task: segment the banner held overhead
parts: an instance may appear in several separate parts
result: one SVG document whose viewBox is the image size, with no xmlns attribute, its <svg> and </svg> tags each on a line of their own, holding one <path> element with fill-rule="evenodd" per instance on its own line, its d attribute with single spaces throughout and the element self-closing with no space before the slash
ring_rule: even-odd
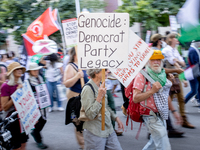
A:
<svg viewBox="0 0 200 150">
<path fill-rule="evenodd" d="M 78 62 L 79 68 L 85 69 L 118 68 L 126 68 L 128 64 L 128 58 L 127 60 L 128 52 L 128 47 L 129 17 L 129 13 L 85 13 L 79 14 L 78 21 Z"/>
</svg>

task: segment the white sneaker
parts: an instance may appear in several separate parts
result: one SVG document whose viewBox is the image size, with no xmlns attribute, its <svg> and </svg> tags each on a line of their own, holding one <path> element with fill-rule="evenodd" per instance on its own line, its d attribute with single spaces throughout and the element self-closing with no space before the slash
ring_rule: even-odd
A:
<svg viewBox="0 0 200 150">
<path fill-rule="evenodd" d="M 194 104 L 196 105 L 197 100 L 194 96 L 190 101 Z"/>
<path fill-rule="evenodd" d="M 200 102 L 199 104 L 197 100 L 194 96 L 190 101 L 196 106 L 200 106 Z"/>
<path fill-rule="evenodd" d="M 198 102 L 197 101 L 196 106 L 200 106 L 200 103 Z"/>
<path fill-rule="evenodd" d="M 48 110 L 49 113 L 53 111 L 53 108 L 51 107 L 49 107 Z"/>
<path fill-rule="evenodd" d="M 64 108 L 62 107 L 58 107 L 58 109 L 56 110 L 60 111 L 64 111 Z"/>
<path fill-rule="evenodd" d="M 195 106 L 200 106 L 200 103 L 196 100 L 194 103 Z"/>
</svg>

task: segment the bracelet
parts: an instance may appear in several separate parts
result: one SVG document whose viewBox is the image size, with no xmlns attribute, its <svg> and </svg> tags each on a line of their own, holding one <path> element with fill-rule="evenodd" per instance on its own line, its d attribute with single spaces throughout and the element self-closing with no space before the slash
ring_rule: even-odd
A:
<svg viewBox="0 0 200 150">
<path fill-rule="evenodd" d="M 171 112 L 173 113 L 177 111 L 178 110 L 172 110 Z"/>
</svg>

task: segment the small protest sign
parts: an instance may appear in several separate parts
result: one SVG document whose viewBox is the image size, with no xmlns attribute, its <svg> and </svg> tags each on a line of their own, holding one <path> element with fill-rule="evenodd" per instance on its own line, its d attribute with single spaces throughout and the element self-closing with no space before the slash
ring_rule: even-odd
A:
<svg viewBox="0 0 200 150">
<path fill-rule="evenodd" d="M 127 57 L 128 55 L 128 47 L 129 17 L 129 13 L 83 13 L 79 14 L 78 21 L 78 64 L 79 68 L 85 69 L 118 68 L 123 68 L 127 67 L 128 61 Z"/>
<path fill-rule="evenodd" d="M 150 41 L 151 32 L 152 31 L 148 30 L 147 30 L 145 43 L 146 42 L 148 45 Z"/>
<path fill-rule="evenodd" d="M 128 63 L 128 67 L 126 68 L 110 69 L 110 70 L 121 83 L 126 87 L 129 85 L 134 78 L 145 65 L 146 64 L 153 53 L 153 50 L 138 36 L 130 29 L 129 32 L 129 46 Z"/>
<path fill-rule="evenodd" d="M 77 45 L 77 34 L 78 30 L 77 23 L 77 19 L 75 18 L 71 18 L 73 19 L 62 20 L 62 24 L 64 32 L 64 35 L 65 39 L 67 48 L 71 48 Z"/>
<path fill-rule="evenodd" d="M 40 109 L 42 109 L 48 107 L 51 105 L 51 101 L 49 95 L 48 90 L 46 86 L 46 84 L 40 84 L 36 86 L 36 92 L 38 100 L 38 105 L 39 103 Z"/>
<path fill-rule="evenodd" d="M 15 91 L 11 96 L 12 99 L 16 109 L 17 109 L 18 114 L 21 120 L 23 126 L 25 130 L 26 134 L 29 134 L 31 130 L 34 126 L 38 120 L 41 116 L 40 112 L 38 108 L 38 106 L 35 99 L 31 88 L 27 80 L 25 80 L 23 86 L 23 88 L 21 88 Z"/>
<path fill-rule="evenodd" d="M 177 20 L 176 17 L 177 16 L 171 15 L 170 14 L 169 18 L 171 29 L 173 32 L 177 32 L 178 26 Z"/>
</svg>

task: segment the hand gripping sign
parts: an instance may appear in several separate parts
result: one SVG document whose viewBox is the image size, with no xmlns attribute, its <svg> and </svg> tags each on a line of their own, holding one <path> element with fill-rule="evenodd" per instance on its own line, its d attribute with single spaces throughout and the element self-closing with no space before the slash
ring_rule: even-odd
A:
<svg viewBox="0 0 200 150">
<path fill-rule="evenodd" d="M 35 99 L 31 88 L 27 80 L 25 80 L 23 86 L 23 88 L 21 88 L 15 91 L 11 96 L 12 99 L 16 109 L 17 109 L 18 114 L 21 120 L 23 126 L 25 130 L 26 134 L 29 134 L 31 130 L 34 126 L 38 120 L 41 116 L 40 112 L 38 108 L 38 106 Z"/>
<path fill-rule="evenodd" d="M 128 67 L 125 68 L 111 69 L 110 70 L 117 79 L 126 87 L 127 87 L 139 72 L 145 65 L 148 61 L 153 53 L 153 50 L 138 36 L 130 29 L 129 32 L 129 46 L 128 63 Z"/>
<path fill-rule="evenodd" d="M 123 68 L 127 67 L 128 61 L 127 57 L 128 55 L 128 47 L 129 17 L 129 13 L 83 13 L 78 16 L 78 55 L 78 64 L 79 68 L 84 69 L 102 69 L 102 82 L 105 82 L 105 68 Z M 105 96 L 102 101 L 102 130 L 105 130 Z"/>
</svg>

